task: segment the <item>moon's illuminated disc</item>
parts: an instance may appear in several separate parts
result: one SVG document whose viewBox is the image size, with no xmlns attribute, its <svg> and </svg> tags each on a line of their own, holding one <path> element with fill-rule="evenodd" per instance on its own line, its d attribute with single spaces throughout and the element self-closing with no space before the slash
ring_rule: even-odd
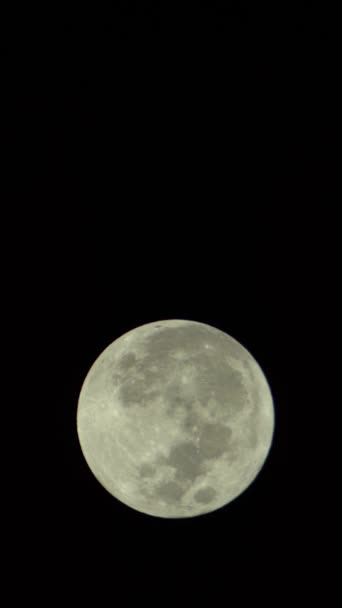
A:
<svg viewBox="0 0 342 608">
<path fill-rule="evenodd" d="M 167 518 L 193 517 L 216 510 L 239 496 L 254 480 L 263 466 L 271 446 L 274 430 L 274 410 L 271 392 L 261 368 L 249 352 L 237 341 L 222 331 L 202 323 L 184 320 L 163 320 L 133 329 L 110 344 L 95 361 L 87 375 L 80 393 L 77 414 L 77 430 L 83 454 L 96 479 L 117 499 L 136 510 L 150 515 Z"/>
</svg>

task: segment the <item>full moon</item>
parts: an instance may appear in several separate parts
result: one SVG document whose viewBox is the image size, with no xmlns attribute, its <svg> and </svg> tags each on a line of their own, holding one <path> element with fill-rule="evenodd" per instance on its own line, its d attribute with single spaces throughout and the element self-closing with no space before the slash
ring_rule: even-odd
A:
<svg viewBox="0 0 342 608">
<path fill-rule="evenodd" d="M 77 408 L 77 431 L 83 455 L 94 476 L 111 495 L 132 509 L 153 516 L 164 518 L 189 518 L 215 511 L 238 497 L 255 479 L 262 468 L 271 448 L 275 421 L 272 394 L 262 369 L 247 349 L 229 335 L 214 327 L 198 322 L 186 320 L 163 320 L 140 326 L 124 334 L 108 346 L 93 363 L 82 385 Z"/>
</svg>

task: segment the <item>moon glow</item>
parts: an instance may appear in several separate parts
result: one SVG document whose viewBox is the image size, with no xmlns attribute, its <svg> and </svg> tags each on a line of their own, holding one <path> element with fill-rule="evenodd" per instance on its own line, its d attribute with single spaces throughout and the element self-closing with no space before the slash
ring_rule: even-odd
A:
<svg viewBox="0 0 342 608">
<path fill-rule="evenodd" d="M 189 320 L 163 320 L 137 327 L 118 338 L 101 353 L 88 372 L 80 392 L 77 411 L 77 430 L 82 453 L 93 474 L 106 490 L 124 504 L 145 514 L 166 518 L 188 518 L 215 511 L 238 497 L 254 480 L 263 466 L 271 448 L 275 421 L 272 395 L 263 371 L 250 353 L 235 339 L 215 327 Z"/>
</svg>

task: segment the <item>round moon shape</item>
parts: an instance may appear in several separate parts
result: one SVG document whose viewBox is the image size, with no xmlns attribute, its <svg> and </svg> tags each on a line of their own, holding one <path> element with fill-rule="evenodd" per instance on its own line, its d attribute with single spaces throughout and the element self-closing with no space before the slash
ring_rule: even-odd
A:
<svg viewBox="0 0 342 608">
<path fill-rule="evenodd" d="M 217 510 L 239 496 L 254 480 L 263 466 L 272 444 L 275 420 L 272 395 L 263 371 L 249 352 L 232 337 L 212 326 L 188 320 L 162 320 L 135 328 L 117 339 L 102 352 L 90 369 L 81 388 L 77 412 L 77 432 L 84 457 L 94 475 L 107 491 L 124 504 L 142 513 L 163 518 L 189 518 Z"/>
</svg>

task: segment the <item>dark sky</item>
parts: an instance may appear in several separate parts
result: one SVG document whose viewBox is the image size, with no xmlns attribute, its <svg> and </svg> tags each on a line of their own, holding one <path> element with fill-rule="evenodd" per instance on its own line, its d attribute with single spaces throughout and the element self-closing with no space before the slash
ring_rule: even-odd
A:
<svg viewBox="0 0 342 608">
<path fill-rule="evenodd" d="M 311 307 L 322 267 L 317 231 L 323 241 L 330 229 L 327 205 L 336 202 L 335 172 L 338 166 L 334 117 L 337 90 L 335 58 L 337 45 L 335 18 L 313 1 L 301 7 L 249 8 L 247 3 L 199 2 L 186 9 L 167 3 L 106 3 L 101 7 L 27 9 L 3 20 L 2 73 L 6 91 L 3 128 L 6 219 L 12 246 L 5 247 L 6 271 L 10 284 L 9 307 L 21 340 L 31 351 L 23 376 L 31 394 L 29 424 L 33 425 L 25 473 L 15 511 L 19 537 L 13 560 L 23 555 L 26 587 L 43 598 L 47 588 L 51 594 L 87 591 L 93 583 L 98 593 L 111 586 L 106 598 L 118 604 L 167 603 L 173 593 L 178 603 L 213 605 L 218 588 L 241 580 L 241 589 L 261 601 L 268 579 L 294 582 L 297 572 L 309 572 L 321 540 L 319 530 L 312 535 L 314 516 L 304 505 L 312 474 L 297 454 L 296 431 L 308 418 L 309 404 L 303 397 L 303 367 L 309 347 L 310 322 L 317 318 Z M 167 318 L 185 318 L 211 324 L 234 336 L 251 351 L 266 373 L 275 399 L 276 427 L 272 451 L 256 482 L 232 504 L 210 515 L 190 520 L 167 521 L 137 513 L 113 499 L 97 482 L 86 466 L 77 441 L 75 422 L 78 395 L 86 373 L 98 354 L 119 335 L 143 323 Z M 255 573 L 260 585 L 249 589 L 242 572 Z"/>
</svg>

